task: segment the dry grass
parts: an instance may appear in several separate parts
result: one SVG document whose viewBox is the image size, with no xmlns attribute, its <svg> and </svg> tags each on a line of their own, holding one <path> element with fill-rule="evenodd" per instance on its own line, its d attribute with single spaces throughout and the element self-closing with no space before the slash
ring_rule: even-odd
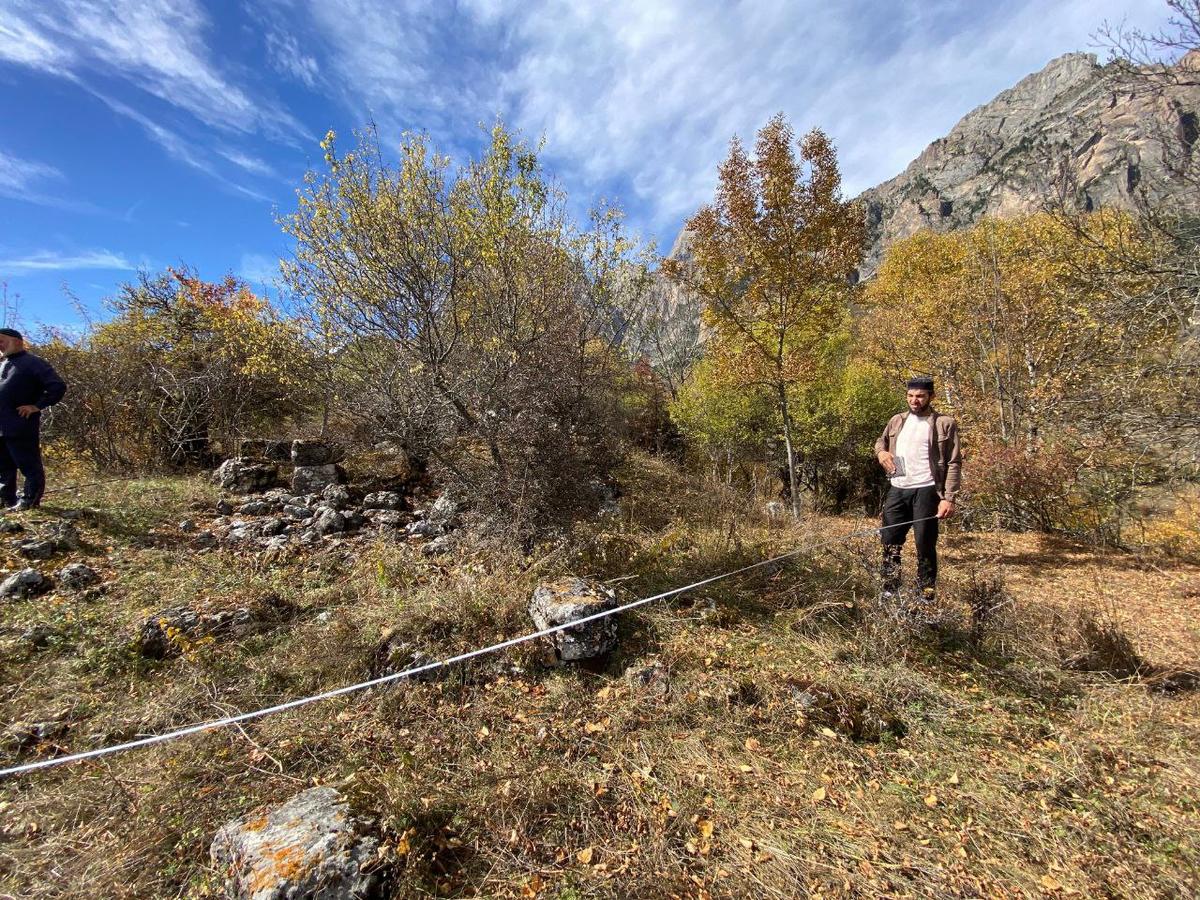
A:
<svg viewBox="0 0 1200 900">
<path fill-rule="evenodd" d="M 1200 891 L 1198 828 L 1200 701 L 1193 692 L 1168 698 L 1134 685 L 1061 670 L 1057 663 L 1051 623 L 1104 603 L 1150 663 L 1195 666 L 1200 570 L 1181 565 L 1166 570 L 1028 536 L 951 534 L 945 539 L 942 610 L 935 628 L 914 628 L 873 603 L 874 543 L 866 538 L 629 614 L 621 621 L 621 648 L 600 666 L 545 668 L 533 646 L 452 673 L 443 680 L 369 692 L 180 742 L 0 783 L 0 897 L 207 897 L 220 895 L 220 875 L 208 865 L 207 846 L 223 822 L 318 782 L 338 785 L 385 829 L 396 863 L 395 897 L 1085 896 L 1190 897 Z M 86 498 L 96 511 L 82 520 L 88 552 L 113 587 L 90 603 L 59 595 L 6 608 L 2 713 L 6 721 L 62 718 L 66 734 L 31 751 L 5 751 L 5 762 L 88 747 L 361 679 L 381 634 L 391 627 L 434 656 L 510 636 L 529 628 L 523 607 L 537 579 L 569 571 L 609 580 L 632 598 L 870 524 L 833 518 L 780 528 L 728 496 L 713 498 L 666 466 L 642 459 L 627 477 L 622 512 L 523 558 L 489 551 L 441 565 L 400 544 L 347 545 L 269 566 L 242 556 L 182 553 L 171 526 L 209 491 L 187 480 L 101 488 Z M 163 663 L 142 662 L 124 645 L 142 615 L 177 602 L 237 607 L 275 592 L 296 606 L 288 623 L 242 640 L 198 645 Z M 654 658 L 669 672 L 667 694 L 622 679 L 626 666 Z M 44 651 L 25 648 L 15 636 L 36 620 L 53 625 L 57 635 Z"/>
</svg>

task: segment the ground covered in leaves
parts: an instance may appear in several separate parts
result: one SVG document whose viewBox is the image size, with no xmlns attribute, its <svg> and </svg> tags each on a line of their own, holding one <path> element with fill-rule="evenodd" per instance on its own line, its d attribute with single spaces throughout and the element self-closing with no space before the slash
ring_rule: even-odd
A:
<svg viewBox="0 0 1200 900">
<path fill-rule="evenodd" d="M 85 543 L 40 565 L 50 573 L 73 559 L 90 563 L 105 579 L 99 590 L 6 602 L 0 622 L 0 716 L 9 726 L 0 755 L 5 765 L 96 747 L 362 680 L 378 669 L 385 634 L 435 658 L 530 631 L 526 605 L 538 581 L 566 573 L 597 577 L 631 600 L 799 547 L 816 547 L 788 561 L 623 615 L 618 650 L 594 666 L 549 666 L 543 647 L 529 645 L 455 669 L 444 678 L 366 691 L 232 728 L 0 782 L 0 897 L 198 897 L 221 896 L 223 875 L 209 864 L 208 847 L 221 824 L 318 784 L 337 785 L 382 831 L 394 897 L 1194 896 L 1200 892 L 1200 696 L 1183 681 L 1150 677 L 1198 667 L 1200 567 L 1094 550 L 1032 535 L 951 532 L 945 539 L 940 606 L 913 623 L 874 601 L 872 539 L 829 543 L 872 522 L 815 517 L 798 526 L 780 524 L 698 487 L 661 463 L 639 459 L 625 475 L 621 509 L 522 556 L 484 549 L 432 557 L 389 537 L 337 542 L 283 558 L 190 548 L 177 523 L 210 508 L 217 497 L 198 479 L 148 479 L 62 495 L 23 522 L 33 532 L 70 515 Z M 280 609 L 259 628 L 197 637 L 177 633 L 160 660 L 137 652 L 138 629 L 159 610 L 182 606 L 208 611 Z M 1079 669 L 1097 629 L 1126 637 L 1142 667 L 1126 678 Z M 25 567 L 0 535 L 5 571 Z"/>
</svg>

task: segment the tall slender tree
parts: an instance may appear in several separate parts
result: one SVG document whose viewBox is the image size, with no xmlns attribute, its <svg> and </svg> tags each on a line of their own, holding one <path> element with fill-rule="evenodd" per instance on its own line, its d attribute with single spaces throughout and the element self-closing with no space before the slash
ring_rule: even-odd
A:
<svg viewBox="0 0 1200 900">
<path fill-rule="evenodd" d="M 686 224 L 694 236 L 690 261 L 663 260 L 663 273 L 702 299 L 702 318 L 710 333 L 706 350 L 729 388 L 766 388 L 776 401 L 794 515 L 801 514 L 793 415 L 789 407 L 789 389 L 814 371 L 821 347 L 842 326 L 848 313 L 853 273 L 861 261 L 865 240 L 865 219 L 858 204 L 843 199 L 835 148 L 824 132 L 814 128 L 799 143 L 782 112 L 774 117 L 758 132 L 752 159 L 736 137 L 731 142 L 729 156 L 720 167 L 715 201 L 699 210 Z"/>
</svg>

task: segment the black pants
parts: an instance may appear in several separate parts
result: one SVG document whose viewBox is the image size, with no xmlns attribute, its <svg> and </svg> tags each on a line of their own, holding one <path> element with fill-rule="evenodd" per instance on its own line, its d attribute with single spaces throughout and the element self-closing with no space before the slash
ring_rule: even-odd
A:
<svg viewBox="0 0 1200 900">
<path fill-rule="evenodd" d="M 901 582 L 901 551 L 911 527 L 914 534 L 917 554 L 917 585 L 922 589 L 935 587 L 937 575 L 937 559 L 936 546 L 939 522 L 936 518 L 910 524 L 915 520 L 936 516 L 940 499 L 936 486 L 917 488 L 899 488 L 891 486 L 884 502 L 881 535 L 883 547 L 882 577 L 884 590 L 893 592 L 899 589 Z"/>
<path fill-rule="evenodd" d="M 45 491 L 45 473 L 41 457 L 39 433 L 35 430 L 31 435 L 11 436 L 0 436 L 0 505 L 11 506 L 17 501 L 17 470 L 24 476 L 22 498 L 31 505 L 39 504 Z"/>
</svg>

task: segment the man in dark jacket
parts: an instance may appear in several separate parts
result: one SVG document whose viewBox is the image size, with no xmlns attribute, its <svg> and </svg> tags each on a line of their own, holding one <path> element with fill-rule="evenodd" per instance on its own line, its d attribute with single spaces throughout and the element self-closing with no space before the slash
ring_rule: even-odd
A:
<svg viewBox="0 0 1200 900">
<path fill-rule="evenodd" d="M 40 452 L 40 426 L 41 412 L 61 400 L 66 391 L 66 385 L 48 362 L 28 352 L 20 332 L 10 328 L 0 328 L 0 353 L 4 357 L 0 367 L 0 504 L 14 512 L 38 507 L 45 490 L 45 475 Z M 17 498 L 17 470 L 24 476 L 22 496 Z"/>
<path fill-rule="evenodd" d="M 932 406 L 934 387 L 932 379 L 920 376 L 907 383 L 907 411 L 892 417 L 874 446 L 878 461 L 890 478 L 890 487 L 884 504 L 881 535 L 883 547 L 883 591 L 885 597 L 895 597 L 899 590 L 901 579 L 901 551 L 910 528 L 914 533 L 917 555 L 917 583 L 923 600 L 932 601 L 937 577 L 937 543 L 939 521 L 954 514 L 961 481 L 961 455 L 957 424 L 952 417 L 938 413 Z"/>
</svg>

